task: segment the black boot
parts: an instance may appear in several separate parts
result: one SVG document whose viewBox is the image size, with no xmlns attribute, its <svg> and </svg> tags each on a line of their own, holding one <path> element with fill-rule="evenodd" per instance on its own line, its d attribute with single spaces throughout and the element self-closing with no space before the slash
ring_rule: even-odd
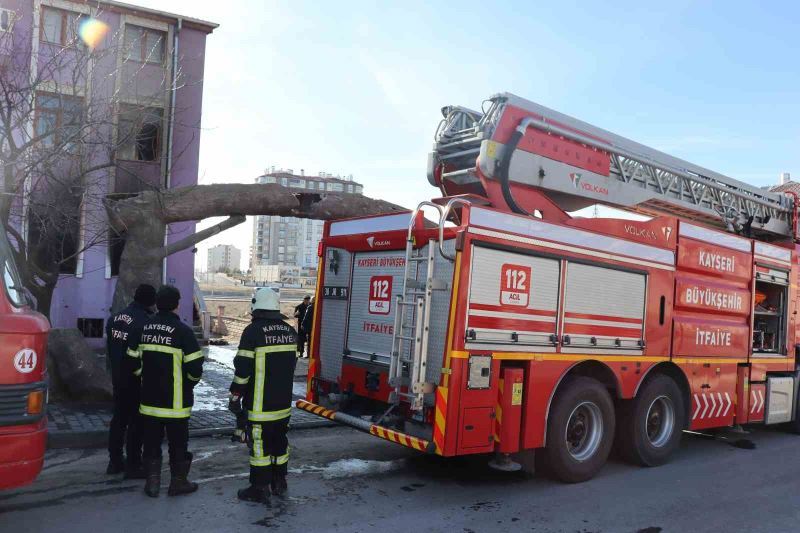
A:
<svg viewBox="0 0 800 533">
<path fill-rule="evenodd" d="M 171 479 L 168 491 L 168 496 L 173 496 L 193 493 L 198 490 L 198 484 L 190 481 L 187 479 L 190 469 L 192 461 L 192 454 L 187 452 L 187 458 L 179 462 L 171 461 L 170 464 Z"/>
<path fill-rule="evenodd" d="M 146 482 L 144 490 L 147 495 L 154 498 L 159 497 L 161 478 L 161 458 L 156 459 L 152 459 L 144 461 L 144 466 L 146 478 Z"/>
<path fill-rule="evenodd" d="M 258 503 L 268 503 L 270 495 L 268 486 L 264 486 L 250 485 L 249 487 L 239 490 L 237 495 L 240 500 Z"/>
<path fill-rule="evenodd" d="M 119 474 L 125 471 L 125 465 L 123 457 L 115 457 L 110 459 L 107 467 L 106 474 L 109 475 L 114 475 Z"/>
<path fill-rule="evenodd" d="M 288 488 L 286 478 L 286 474 L 278 471 L 273 473 L 273 477 L 271 483 L 271 490 L 273 495 L 278 496 L 282 496 L 287 492 Z"/>
</svg>

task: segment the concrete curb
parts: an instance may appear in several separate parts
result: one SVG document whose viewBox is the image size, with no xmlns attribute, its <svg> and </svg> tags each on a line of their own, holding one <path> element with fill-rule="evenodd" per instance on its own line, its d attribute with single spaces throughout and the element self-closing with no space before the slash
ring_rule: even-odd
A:
<svg viewBox="0 0 800 533">
<path fill-rule="evenodd" d="M 107 446 L 108 430 L 89 430 L 87 431 L 64 431 L 48 432 L 47 449 L 77 449 L 104 448 Z M 235 426 L 223 426 L 217 427 L 189 429 L 189 438 L 196 438 L 220 435 L 224 436 L 233 434 Z M 313 420 L 290 424 L 290 430 L 316 429 L 338 425 L 331 421 L 319 419 L 319 421 Z"/>
</svg>

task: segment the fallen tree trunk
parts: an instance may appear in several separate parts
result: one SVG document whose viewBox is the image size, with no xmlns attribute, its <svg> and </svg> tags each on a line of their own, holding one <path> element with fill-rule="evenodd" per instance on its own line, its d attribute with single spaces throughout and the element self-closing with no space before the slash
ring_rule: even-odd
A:
<svg viewBox="0 0 800 533">
<path fill-rule="evenodd" d="M 171 254 L 191 247 L 214 234 L 244 222 L 246 215 L 265 215 L 328 220 L 407 211 L 406 209 L 391 203 L 354 194 L 314 192 L 287 188 L 277 184 L 215 184 L 194 186 L 158 191 L 145 191 L 135 197 L 106 204 L 112 227 L 119 233 L 126 235 L 112 307 L 113 312 L 122 309 L 131 299 L 136 287 L 141 283 L 160 284 L 163 259 Z M 168 223 L 196 221 L 219 216 L 231 217 L 222 223 L 197 233 L 168 246 L 163 245 Z"/>
</svg>

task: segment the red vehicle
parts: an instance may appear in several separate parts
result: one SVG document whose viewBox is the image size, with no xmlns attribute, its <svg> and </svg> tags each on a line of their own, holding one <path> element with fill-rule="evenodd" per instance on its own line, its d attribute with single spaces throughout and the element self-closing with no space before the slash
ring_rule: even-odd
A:
<svg viewBox="0 0 800 533">
<path fill-rule="evenodd" d="M 0 226 L 0 490 L 31 483 L 39 473 L 43 464 L 47 434 L 46 403 L 47 397 L 46 342 L 49 324 L 45 317 L 33 311 L 27 306 L 18 274 L 10 250 L 4 229 Z"/>
<path fill-rule="evenodd" d="M 510 94 L 492 96 L 478 113 L 461 107 L 446 107 L 429 162 L 429 181 L 443 192 L 443 198 L 421 204 L 415 212 L 327 223 L 322 243 L 307 398 L 298 407 L 416 450 L 443 455 L 492 454 L 494 467 L 514 470 L 536 456 L 536 463 L 567 483 L 591 479 L 603 465 L 615 440 L 623 456 L 638 465 L 663 465 L 677 449 L 682 431 L 752 424 L 798 426 L 797 311 L 797 209 L 795 198 L 763 190 L 681 160 Z M 648 220 L 576 218 L 568 213 L 598 203 L 647 214 Z M 424 222 L 422 208 L 435 210 L 438 228 Z"/>
</svg>

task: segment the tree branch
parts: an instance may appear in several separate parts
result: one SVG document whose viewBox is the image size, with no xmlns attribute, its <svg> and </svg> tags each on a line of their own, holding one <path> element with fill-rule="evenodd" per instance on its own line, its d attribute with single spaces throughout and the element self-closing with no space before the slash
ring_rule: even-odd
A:
<svg viewBox="0 0 800 533">
<path fill-rule="evenodd" d="M 161 254 L 162 259 L 172 254 L 190 247 L 204 240 L 225 230 L 245 222 L 246 217 L 241 215 L 236 215 L 230 217 L 224 221 L 211 227 L 205 229 L 178 241 L 170 244 L 162 249 Z"/>
</svg>

